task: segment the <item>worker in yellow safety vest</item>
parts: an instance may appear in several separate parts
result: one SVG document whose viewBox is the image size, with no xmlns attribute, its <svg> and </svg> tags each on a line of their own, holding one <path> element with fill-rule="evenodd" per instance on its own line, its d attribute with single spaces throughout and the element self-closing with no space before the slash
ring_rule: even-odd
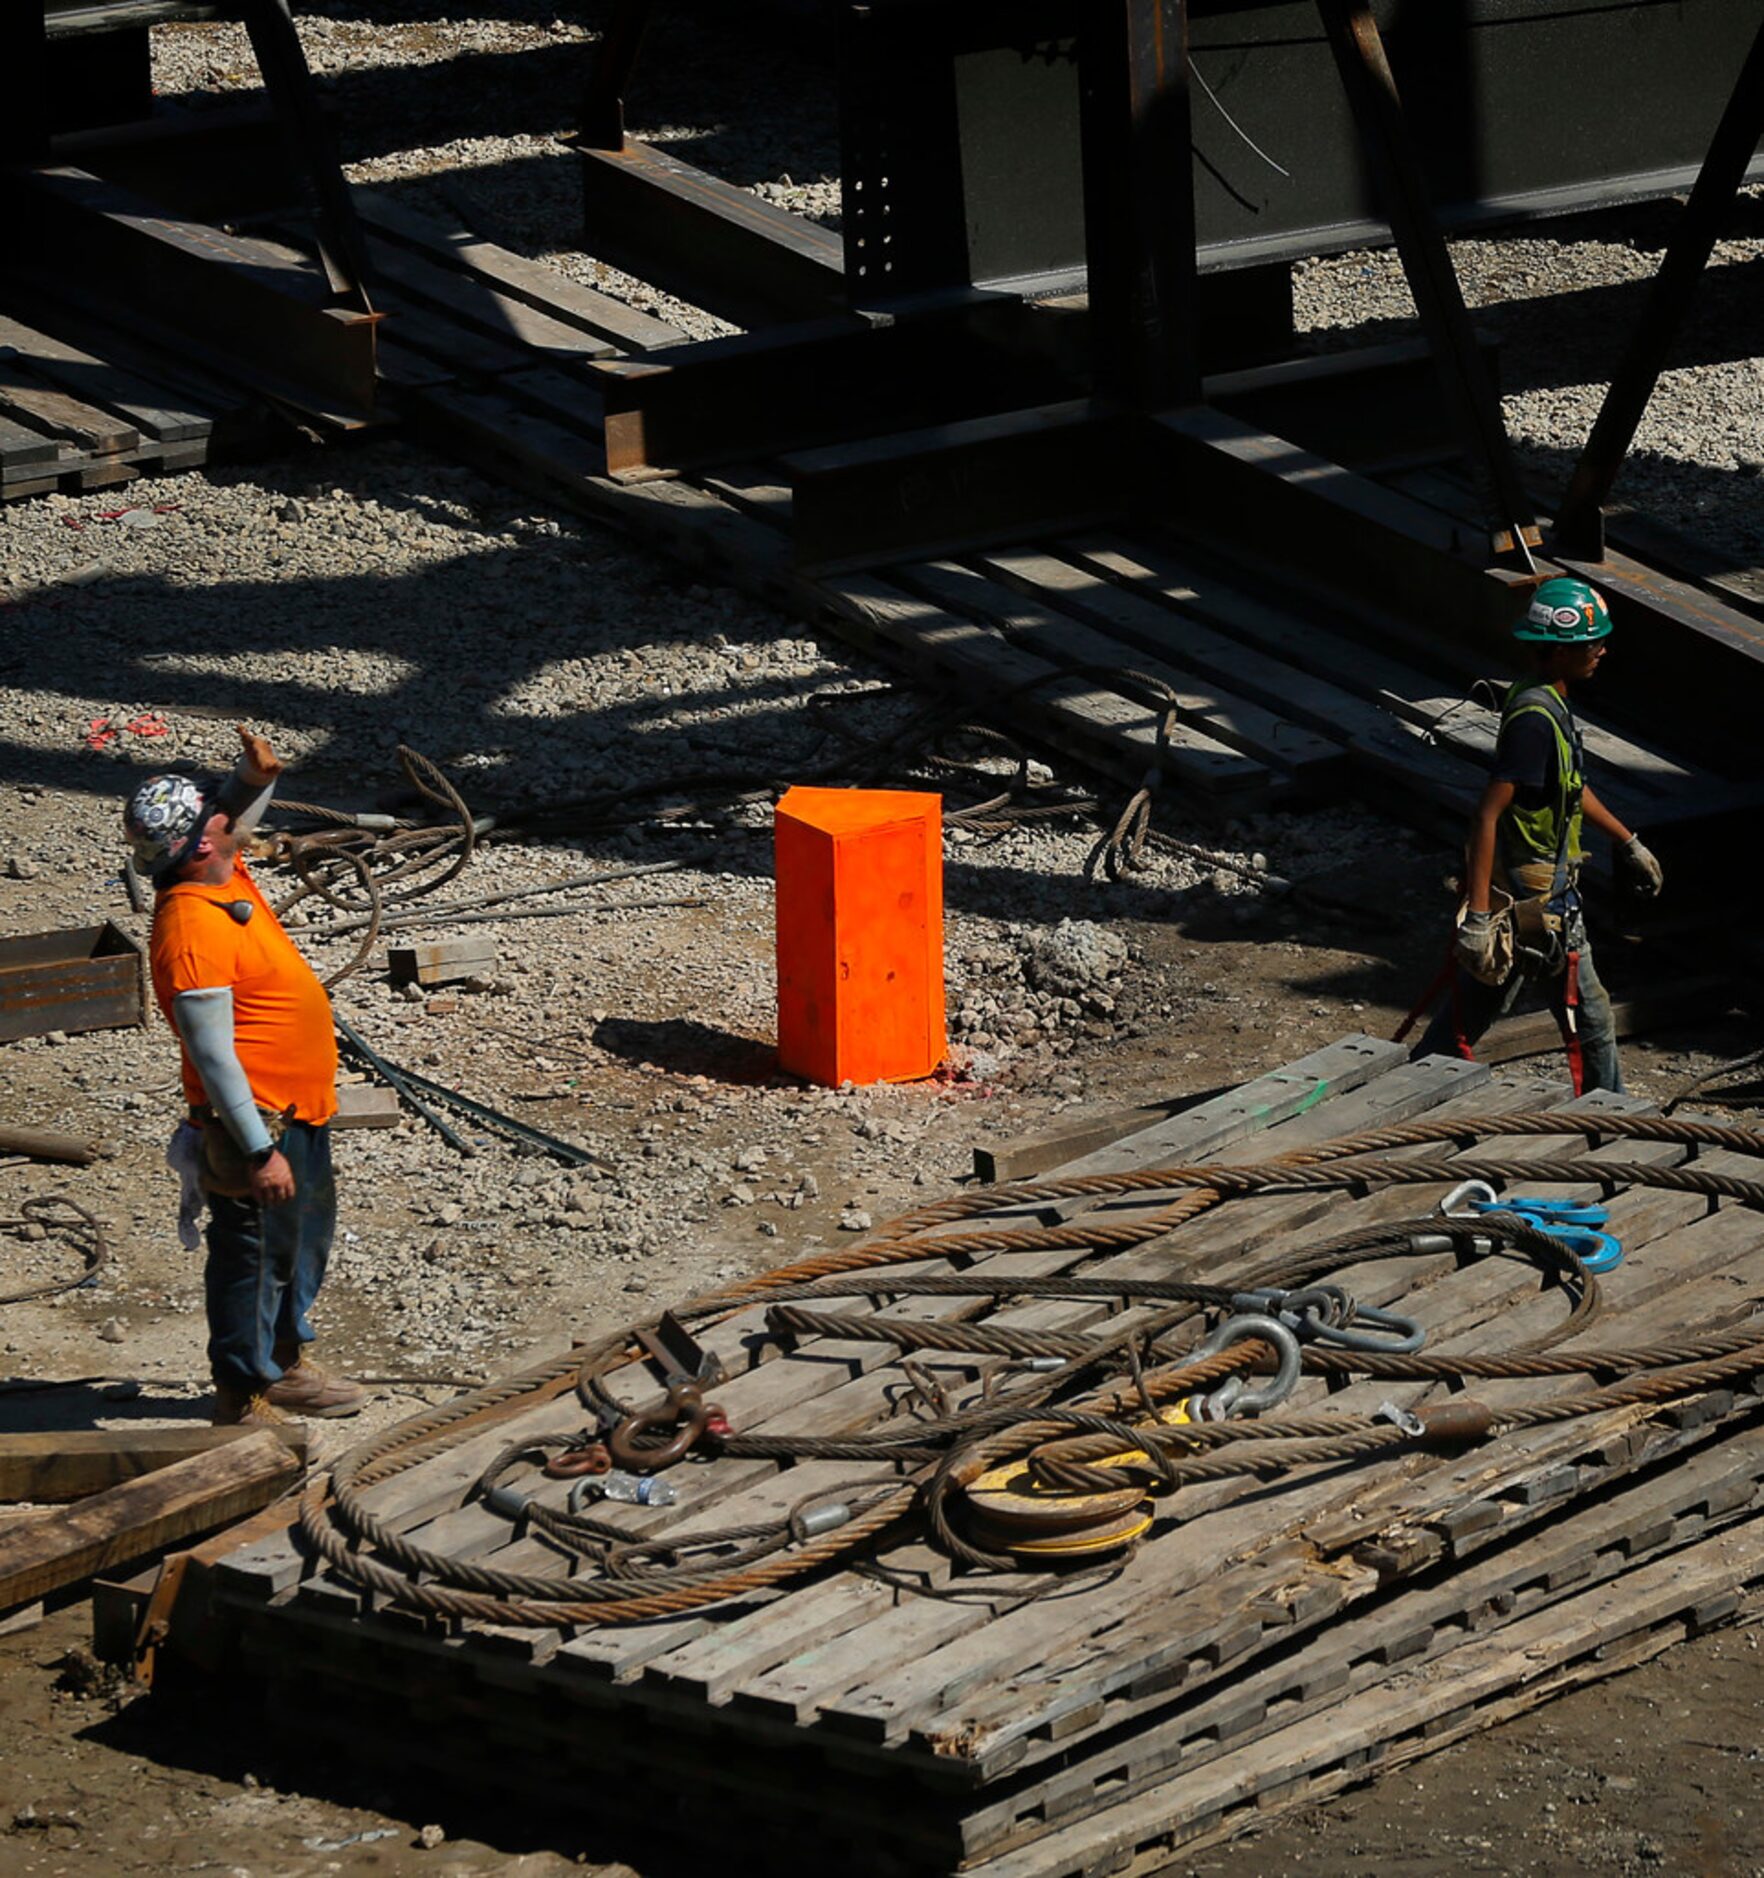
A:
<svg viewBox="0 0 1764 1878">
<path fill-rule="evenodd" d="M 1645 898 L 1660 892 L 1661 867 L 1644 843 L 1602 802 L 1587 781 L 1583 743 L 1568 701 L 1569 688 L 1592 677 L 1605 655 L 1612 624 L 1603 598 L 1582 580 L 1557 578 L 1541 583 L 1514 635 L 1533 654 L 1534 674 L 1510 687 L 1504 703 L 1492 774 L 1471 823 L 1462 901 L 1450 959 L 1420 1008 L 1446 993 L 1415 1054 L 1454 1053 L 1467 1058 L 1489 1025 L 1514 1007 L 1528 983 L 1543 984 L 1564 1038 L 1575 1091 L 1624 1088 L 1610 1000 L 1598 976 L 1585 930 L 1578 878 L 1583 861 L 1582 834 L 1587 822 L 1612 840 L 1617 871 Z"/>
</svg>

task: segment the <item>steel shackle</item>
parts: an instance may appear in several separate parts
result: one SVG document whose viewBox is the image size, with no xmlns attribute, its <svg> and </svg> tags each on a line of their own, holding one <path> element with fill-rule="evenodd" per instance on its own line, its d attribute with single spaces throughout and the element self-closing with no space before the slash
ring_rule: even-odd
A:
<svg viewBox="0 0 1764 1878">
<path fill-rule="evenodd" d="M 1269 1381 L 1257 1387 L 1246 1386 L 1234 1375 L 1207 1402 L 1225 1416 L 1249 1416 L 1278 1405 L 1292 1393 L 1300 1376 L 1302 1360 L 1297 1337 L 1288 1326 L 1265 1314 L 1243 1314 L 1226 1319 L 1195 1352 L 1196 1360 L 1218 1354 L 1237 1343 L 1253 1339 L 1264 1341 L 1274 1347 L 1279 1359 L 1277 1371 Z"/>
</svg>

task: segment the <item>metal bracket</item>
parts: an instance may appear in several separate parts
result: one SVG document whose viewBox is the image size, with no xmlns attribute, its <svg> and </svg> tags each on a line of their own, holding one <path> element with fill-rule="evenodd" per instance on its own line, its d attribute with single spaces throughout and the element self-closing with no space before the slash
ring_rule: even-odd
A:
<svg viewBox="0 0 1764 1878">
<path fill-rule="evenodd" d="M 664 1383 L 671 1385 L 681 1382 L 704 1386 L 721 1381 L 725 1373 L 719 1358 L 704 1349 L 671 1311 L 664 1311 L 655 1325 L 642 1327 L 634 1332 L 635 1337 L 662 1371 Z"/>
</svg>

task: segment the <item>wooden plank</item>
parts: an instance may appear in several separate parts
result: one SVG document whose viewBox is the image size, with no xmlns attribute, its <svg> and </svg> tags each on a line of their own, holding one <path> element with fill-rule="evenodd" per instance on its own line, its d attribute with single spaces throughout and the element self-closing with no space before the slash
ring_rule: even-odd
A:
<svg viewBox="0 0 1764 1878">
<path fill-rule="evenodd" d="M 33 381 L 27 374 L 0 358 L 0 412 L 70 442 L 77 449 L 101 456 L 136 449 L 142 440 L 139 429 L 110 414 Z"/>
<path fill-rule="evenodd" d="M 1111 1145 L 1175 1114 L 1189 1111 L 1206 1098 L 1197 1095 L 1173 1097 L 1165 1101 L 1095 1111 L 1082 1121 L 1070 1121 L 1052 1131 L 1004 1142 L 977 1145 L 973 1150 L 974 1178 L 984 1184 L 998 1184 L 1032 1178 L 1081 1156 Z"/>
<path fill-rule="evenodd" d="M 0 1502 L 66 1503 L 141 1477 L 180 1460 L 234 1443 L 251 1431 L 234 1427 L 183 1426 L 171 1428 L 0 1433 Z M 296 1458 L 305 1462 L 308 1434 L 303 1425 L 291 1424 L 273 1431 Z"/>
<path fill-rule="evenodd" d="M 802 1612 L 793 1596 L 722 1626 L 659 1659 L 645 1681 L 666 1686 L 678 1694 L 711 1703 L 721 1703 L 738 1680 L 772 1671 L 874 1619 L 898 1603 L 897 1595 L 884 1585 L 862 1578 L 841 1577 L 815 1602 L 812 1617 Z"/>
<path fill-rule="evenodd" d="M 390 312 L 400 301 L 414 301 L 446 316 L 451 321 L 478 330 L 528 355 L 536 353 L 560 362 L 610 356 L 617 350 L 607 339 L 590 334 L 501 291 L 484 277 L 432 262 L 416 251 L 370 233 L 369 252 L 376 280 Z"/>
<path fill-rule="evenodd" d="M 528 355 L 516 345 L 464 325 L 410 299 L 396 296 L 385 301 L 383 329 L 405 352 L 425 355 L 444 367 L 448 377 L 495 377 L 523 369 L 530 361 Z"/>
<path fill-rule="evenodd" d="M 729 1697 L 733 1709 L 801 1724 L 827 1704 L 866 1680 L 879 1662 L 893 1661 L 900 1649 L 927 1650 L 987 1622 L 991 1608 L 979 1602 L 914 1600 L 887 1610 L 855 1631 L 847 1630 L 732 1688 Z"/>
<path fill-rule="evenodd" d="M 1181 1155 L 1192 1160 L 1212 1156 L 1221 1148 L 1407 1062 L 1407 1048 L 1358 1032 L 1251 1082 L 1200 1100 L 1176 1098 L 1166 1103 L 1114 1110 L 1078 1125 L 1024 1141 L 974 1149 L 975 1177 L 987 1183 L 1020 1180 L 1057 1169 L 1063 1174 L 1110 1171 L 1110 1162 L 1090 1158 L 1130 1141 L 1136 1144 L 1121 1165 L 1152 1164 L 1148 1157 L 1171 1151 L 1179 1138 Z M 1147 1139 L 1146 1134 L 1174 1116 L 1204 1124 L 1193 1136 Z"/>
<path fill-rule="evenodd" d="M 1180 727 L 1160 763 L 1155 713 L 1096 680 L 1070 676 L 1059 666 L 1015 644 L 1007 635 L 878 579 L 851 574 L 823 579 L 817 586 L 841 602 L 840 617 L 861 624 L 894 659 L 935 682 L 952 683 L 985 699 L 1016 693 L 1015 711 L 1039 738 L 1135 785 L 1154 767 L 1211 795 L 1247 801 L 1272 797 L 1274 779 L 1267 767 L 1200 731 Z M 646 491 L 670 486 L 648 483 Z"/>
<path fill-rule="evenodd" d="M 330 1125 L 339 1129 L 374 1128 L 394 1128 L 402 1125 L 403 1113 L 397 1093 L 386 1086 L 362 1083 L 340 1085 L 337 1091 L 339 1108 Z"/>
<path fill-rule="evenodd" d="M 149 438 L 164 443 L 207 439 L 214 427 L 209 415 L 176 405 L 171 391 L 67 342 L 0 313 L 0 358 L 9 347 L 33 373 L 65 392 L 128 418 Z"/>
<path fill-rule="evenodd" d="M 1272 1732 L 1313 1718 L 1370 1685 L 1384 1681 L 1398 1661 L 1413 1668 L 1602 1581 L 1764 1509 L 1764 1437 L 1751 1429 L 1605 1501 L 1575 1509 L 1502 1551 L 1340 1621 L 1308 1644 L 1193 1700 L 1169 1705 L 1168 1719 L 1155 1720 L 968 1813 L 961 1826 L 964 1857 L 990 1856 L 1040 1837 L 1050 1823 L 1115 1806 L 1180 1771 L 1187 1774 Z"/>
<path fill-rule="evenodd" d="M 1312 1721 L 1300 1721 L 1190 1775 L 1161 1784 L 1151 1795 L 1042 1837 L 1031 1846 L 972 1867 L 986 1878 L 1068 1878 L 1127 1867 L 1132 1859 L 1167 1860 L 1178 1847 L 1211 1843 L 1228 1831 L 1227 1810 L 1252 1805 L 1263 1792 L 1275 1794 L 1275 1806 L 1307 1803 L 1363 1775 L 1365 1757 L 1375 1752 L 1385 1768 L 1447 1744 L 1580 1682 L 1598 1678 L 1641 1657 L 1614 1648 L 1637 1640 L 1651 1653 L 1697 1628 L 1697 1611 L 1728 1592 L 1755 1587 L 1764 1576 L 1764 1519 L 1755 1519 L 1573 1598 L 1414 1670 L 1398 1672 Z"/>
<path fill-rule="evenodd" d="M 40 466 L 52 465 L 71 452 L 64 441 L 5 415 L 0 415 L 0 468 L 9 473 L 16 470 L 21 478 L 39 473 Z"/>
<path fill-rule="evenodd" d="M 1407 1048 L 1364 1033 L 1353 1033 L 1179 1116 L 1162 1121 L 1058 1167 L 1056 1177 L 1104 1174 L 1213 1158 L 1223 1149 L 1316 1110 L 1329 1135 L 1374 1124 L 1369 1121 L 1340 1121 L 1337 1099 L 1397 1073 L 1407 1065 Z M 1486 1082 L 1487 1078 L 1447 1069 L 1443 1081 L 1437 1071 L 1405 1080 L 1400 1089 L 1425 1086 L 1442 1100 L 1449 1081 L 1455 1094 Z M 1376 1116 L 1384 1112 L 1371 1100 L 1354 1106 L 1354 1115 Z"/>
<path fill-rule="evenodd" d="M 387 952 L 388 968 L 394 983 L 435 985 L 477 975 L 494 969 L 497 957 L 497 942 L 489 936 L 389 946 Z"/>
<path fill-rule="evenodd" d="M 1084 618 L 1128 646 L 1192 670 L 1269 709 L 1291 724 L 1320 732 L 1370 770 L 1435 790 L 1448 802 L 1480 788 L 1481 775 L 1392 722 L 1388 713 L 1315 673 L 1301 674 L 1284 658 L 1243 643 L 1208 624 L 1191 609 L 1144 596 L 1065 556 L 1020 549 L 989 554 L 979 563 L 1005 583 Z"/>
<path fill-rule="evenodd" d="M 1272 768 L 1285 770 L 1309 790 L 1325 790 L 1345 766 L 1341 742 L 1201 679 L 1143 648 L 1129 648 L 1062 609 L 1065 594 L 1036 589 L 1025 599 L 1019 584 L 1007 585 L 950 560 L 891 567 L 888 578 L 906 590 L 996 629 L 1015 644 L 1061 666 L 1093 676 L 1113 668 L 1132 669 L 1168 686 L 1176 698 L 1178 731 L 1186 724 Z"/>
<path fill-rule="evenodd" d="M 562 272 L 498 246 L 455 219 L 413 210 L 382 188 L 355 188 L 352 193 L 358 213 L 373 233 L 475 276 L 504 294 L 620 349 L 642 352 L 683 343 L 688 336 L 679 329 L 573 280 Z"/>
<path fill-rule="evenodd" d="M 287 1446 L 268 1431 L 251 1431 L 244 1438 L 181 1460 L 87 1498 L 66 1511 L 50 1514 L 0 1537 L 0 1610 L 28 1601 L 195 1533 L 225 1524 L 265 1504 L 298 1478 L 303 1466 Z"/>
</svg>

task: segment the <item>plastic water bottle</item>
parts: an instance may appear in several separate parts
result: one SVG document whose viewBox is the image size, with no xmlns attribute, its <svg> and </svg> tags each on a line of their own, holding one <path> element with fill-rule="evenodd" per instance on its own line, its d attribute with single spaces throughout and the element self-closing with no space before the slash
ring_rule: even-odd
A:
<svg viewBox="0 0 1764 1878">
<path fill-rule="evenodd" d="M 594 1478 L 594 1484 L 606 1500 L 649 1506 L 669 1506 L 677 1503 L 678 1495 L 672 1484 L 663 1478 L 638 1476 L 619 1468 Z"/>
</svg>

